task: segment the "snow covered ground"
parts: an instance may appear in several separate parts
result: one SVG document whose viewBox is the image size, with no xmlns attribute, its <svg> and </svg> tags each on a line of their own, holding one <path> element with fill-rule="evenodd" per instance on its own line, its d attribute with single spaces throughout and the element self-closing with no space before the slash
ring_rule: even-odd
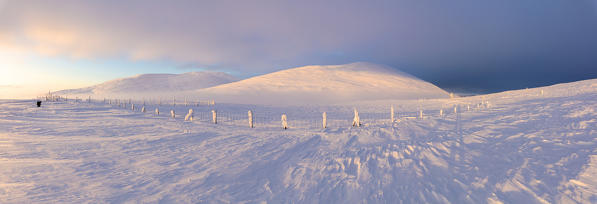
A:
<svg viewBox="0 0 597 204">
<path fill-rule="evenodd" d="M 547 87 L 455 99 L 378 101 L 330 106 L 259 106 L 224 104 L 213 106 L 159 106 L 162 115 L 153 115 L 155 105 L 148 105 L 146 113 L 100 102 L 44 102 L 41 108 L 36 108 L 32 101 L 0 100 L 0 203 L 121 203 L 125 202 L 196 203 L 345 203 L 528 203 L 597 203 L 597 79 Z M 363 120 L 363 127 L 351 127 L 353 106 L 358 108 Z M 256 128 L 247 128 L 246 112 L 250 109 L 256 113 Z M 290 129 L 282 130 L 279 120 L 281 112 L 288 114 Z M 210 124 L 210 110 L 215 108 L 222 117 L 218 124 Z M 327 130 L 319 127 L 323 110 L 327 112 L 330 122 Z M 400 122 L 390 123 L 389 108 L 392 103 L 395 107 Z M 182 121 L 188 108 L 194 108 L 196 120 L 192 122 Z M 176 110 L 177 119 L 168 118 L 171 107 Z M 458 115 L 453 112 L 454 104 L 459 106 Z M 420 108 L 425 118 L 417 119 Z M 438 116 L 441 108 L 445 116 Z"/>
</svg>

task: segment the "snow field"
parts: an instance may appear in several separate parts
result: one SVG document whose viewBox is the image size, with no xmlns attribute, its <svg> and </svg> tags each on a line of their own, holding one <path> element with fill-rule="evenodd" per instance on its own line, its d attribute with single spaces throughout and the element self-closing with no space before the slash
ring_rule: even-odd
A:
<svg viewBox="0 0 597 204">
<path fill-rule="evenodd" d="M 194 118 L 191 123 L 179 115 L 173 120 L 168 114 L 155 115 L 149 112 L 131 111 L 129 106 L 120 107 L 116 104 L 69 102 L 45 102 L 37 109 L 32 101 L 0 101 L 0 203 L 83 203 L 161 202 L 166 203 L 325 203 L 552 203 L 597 203 L 597 158 L 597 82 L 590 80 L 541 88 L 515 91 L 488 95 L 453 99 L 384 101 L 324 106 L 270 106 L 219 104 L 212 106 L 173 106 L 145 104 L 148 109 L 173 110 L 178 114 L 186 114 L 193 107 Z M 355 106 L 359 112 L 361 127 L 351 127 Z M 247 110 L 253 110 L 256 128 L 248 128 Z M 281 129 L 280 115 L 286 113 L 290 129 Z M 390 123 L 391 103 L 400 122 Z M 328 128 L 322 129 L 322 112 L 327 112 Z M 212 124 L 212 109 L 218 110 L 218 124 Z M 454 114 L 452 108 L 459 103 L 461 112 Z M 425 119 L 417 119 L 419 110 L 423 110 Z M 439 109 L 444 109 L 444 117 L 439 117 Z M 490 107 L 483 107 L 489 101 Z"/>
</svg>

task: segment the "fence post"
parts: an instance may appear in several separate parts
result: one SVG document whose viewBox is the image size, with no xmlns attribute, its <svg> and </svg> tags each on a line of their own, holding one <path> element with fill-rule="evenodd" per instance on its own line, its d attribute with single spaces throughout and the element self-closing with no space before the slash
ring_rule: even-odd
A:
<svg viewBox="0 0 597 204">
<path fill-rule="evenodd" d="M 185 117 L 185 121 L 193 121 L 193 109 L 189 109 L 189 110 L 186 116 Z"/>
<path fill-rule="evenodd" d="M 454 113 L 457 114 L 458 112 L 458 105 L 454 105 Z"/>
<path fill-rule="evenodd" d="M 171 114 L 171 118 L 175 118 L 175 112 L 172 108 L 170 112 Z"/>
<path fill-rule="evenodd" d="M 249 126 L 250 128 L 254 128 L 253 119 L 253 114 L 251 110 L 249 110 L 248 113 Z"/>
<path fill-rule="evenodd" d="M 439 116 L 442 117 L 443 117 L 443 109 L 440 109 Z"/>
<path fill-rule="evenodd" d="M 423 119 L 423 110 L 420 110 L 419 113 L 419 118 L 422 119 Z"/>
<path fill-rule="evenodd" d="M 141 112 L 145 113 L 146 112 L 145 107 L 144 105 L 141 110 Z"/>
<path fill-rule="evenodd" d="M 217 124 L 217 114 L 216 110 L 212 110 L 212 119 L 214 124 Z"/>
<path fill-rule="evenodd" d="M 325 130 L 327 127 L 327 114 L 328 113 L 324 112 L 322 114 L 322 125 Z"/>
<path fill-rule="evenodd" d="M 134 111 L 135 109 L 135 108 L 134 104 L 131 104 L 131 110 Z"/>
<path fill-rule="evenodd" d="M 286 114 L 282 114 L 281 118 L 283 129 L 288 129 L 287 118 Z"/>
<path fill-rule="evenodd" d="M 155 114 L 158 115 L 159 115 L 159 109 L 157 107 L 155 110 Z"/>
<path fill-rule="evenodd" d="M 391 105 L 390 116 L 391 121 L 389 122 L 393 123 L 395 121 L 394 117 L 395 119 L 394 115 L 395 117 L 394 112 L 394 107 L 395 106 Z"/>
<path fill-rule="evenodd" d="M 358 112 L 356 108 L 354 108 L 354 115 L 353 122 L 352 126 L 360 127 L 361 123 L 360 122 L 360 118 Z"/>
</svg>

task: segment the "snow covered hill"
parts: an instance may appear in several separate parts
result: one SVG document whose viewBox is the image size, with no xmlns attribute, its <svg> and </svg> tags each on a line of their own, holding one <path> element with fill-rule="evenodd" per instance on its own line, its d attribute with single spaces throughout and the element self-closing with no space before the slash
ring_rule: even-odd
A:
<svg viewBox="0 0 597 204">
<path fill-rule="evenodd" d="M 319 104 L 342 103 L 358 101 L 388 99 L 412 99 L 435 98 L 448 98 L 448 93 L 432 84 L 390 67 L 371 63 L 359 62 L 342 65 L 318 66 L 308 66 L 284 70 L 231 83 L 200 90 L 195 95 L 203 96 L 207 99 L 214 99 L 219 102 L 229 103 L 291 105 Z"/>
<path fill-rule="evenodd" d="M 215 72 L 197 72 L 181 74 L 146 74 L 133 77 L 114 80 L 86 88 L 58 91 L 53 94 L 73 97 L 86 98 L 90 96 L 97 98 L 118 98 L 127 99 L 131 98 L 160 99 L 168 99 L 172 98 L 202 100 L 214 100 L 219 103 L 254 104 L 287 105 L 330 104 L 389 99 L 410 99 L 443 98 L 449 97 L 448 93 L 432 84 L 390 67 L 369 63 L 359 62 L 342 65 L 318 66 L 307 66 L 280 71 L 239 81 L 227 74 Z"/>
<path fill-rule="evenodd" d="M 162 114 L 132 110 L 129 105 L 66 101 L 44 102 L 41 108 L 35 107 L 33 101 L 0 101 L 0 203 L 597 203 L 597 79 L 545 87 L 454 99 L 402 100 L 388 101 L 384 104 L 358 105 L 363 125 L 359 127 L 351 127 L 353 106 L 267 106 L 220 104 L 213 106 L 177 106 L 146 104 L 148 110 L 161 109 Z M 247 128 L 247 110 L 253 110 L 256 122 L 255 128 Z M 280 125 L 280 113 L 288 114 L 290 128 L 284 131 Z M 399 122 L 390 122 L 389 105 L 394 104 Z M 194 109 L 195 119 L 191 122 L 182 119 L 189 108 Z M 320 119 L 323 111 L 327 111 L 328 127 L 323 130 Z M 217 110 L 219 120 L 216 125 L 211 122 L 211 110 Z M 169 110 L 176 110 L 177 118 L 169 118 Z M 420 111 L 425 115 L 418 119 Z M 452 111 L 456 104 L 457 114 Z"/>
<path fill-rule="evenodd" d="M 117 79 L 93 86 L 84 88 L 59 91 L 53 94 L 86 97 L 90 95 L 96 97 L 158 97 L 166 95 L 176 95 L 176 93 L 191 90 L 195 90 L 232 82 L 237 81 L 236 77 L 220 72 L 191 72 L 182 74 L 146 74 L 138 75 L 133 77 Z"/>
</svg>

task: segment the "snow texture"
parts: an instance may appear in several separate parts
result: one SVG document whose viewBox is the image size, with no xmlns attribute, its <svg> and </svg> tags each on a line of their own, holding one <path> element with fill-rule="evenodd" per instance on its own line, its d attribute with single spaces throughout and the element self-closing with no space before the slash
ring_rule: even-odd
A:
<svg viewBox="0 0 597 204">
<path fill-rule="evenodd" d="M 578 82 L 534 89 L 512 91 L 482 96 L 449 99 L 376 101 L 360 104 L 326 106 L 282 107 L 224 104 L 194 107 L 197 121 L 193 123 L 97 102 L 44 102 L 41 108 L 36 108 L 33 101 L 1 100 L 0 108 L 0 203 L 346 203 L 597 203 L 597 79 Z M 436 117 L 441 107 L 471 106 L 470 111 L 444 112 L 444 117 Z M 361 127 L 351 127 L 354 107 L 359 109 Z M 289 130 L 280 129 L 280 113 L 287 113 Z M 247 127 L 247 110 L 252 110 L 256 128 Z M 211 123 L 209 115 L 213 109 L 218 110 L 219 120 L 217 124 Z M 397 108 L 396 122 L 390 122 L 390 104 Z M 322 129 L 321 112 L 327 112 L 328 128 Z M 161 107 L 184 112 L 188 106 Z M 426 113 L 425 119 L 418 119 L 419 109 Z M 145 104 L 149 109 L 159 105 Z"/>
</svg>

